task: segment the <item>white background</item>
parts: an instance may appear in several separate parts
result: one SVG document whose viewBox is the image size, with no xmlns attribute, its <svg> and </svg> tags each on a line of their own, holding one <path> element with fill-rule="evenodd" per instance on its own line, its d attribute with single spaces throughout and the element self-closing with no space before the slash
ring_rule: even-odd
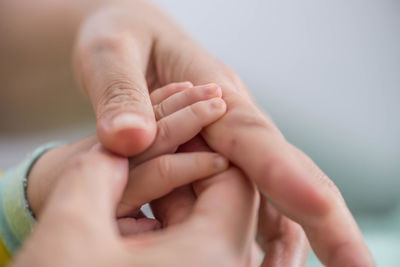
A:
<svg viewBox="0 0 400 267">
<path fill-rule="evenodd" d="M 259 103 L 274 119 L 289 140 L 307 152 L 339 186 L 353 211 L 383 211 L 395 206 L 400 200 L 400 0 L 338 0 L 332 1 L 310 0 L 204 0 L 200 1 L 156 0 L 158 4 L 174 16 L 187 31 L 210 51 L 237 71 L 246 83 Z"/>
</svg>

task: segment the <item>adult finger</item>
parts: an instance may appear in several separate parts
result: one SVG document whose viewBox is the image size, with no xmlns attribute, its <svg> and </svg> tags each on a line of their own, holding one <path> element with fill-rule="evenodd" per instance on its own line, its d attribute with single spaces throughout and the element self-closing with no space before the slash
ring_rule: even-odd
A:
<svg viewBox="0 0 400 267">
<path fill-rule="evenodd" d="M 119 26 L 121 10 L 109 8 L 99 12 L 86 21 L 81 29 L 75 48 L 75 59 L 78 77 L 84 89 L 88 94 L 97 117 L 97 134 L 102 144 L 109 149 L 126 157 L 141 152 L 150 145 L 155 136 L 156 128 L 153 111 L 148 91 L 145 75 L 152 40 L 146 30 L 139 27 L 128 28 L 124 20 Z"/>
<path fill-rule="evenodd" d="M 195 152 L 191 153 L 181 153 L 168 155 L 164 155 L 148 161 L 132 169 L 125 191 L 117 210 L 117 216 L 125 216 L 142 205 L 153 200 L 163 196 L 170 192 L 176 188 L 190 183 L 196 180 L 215 174 L 224 170 L 228 167 L 228 161 L 224 158 L 215 153 L 205 152 Z"/>
<path fill-rule="evenodd" d="M 193 210 L 192 223 L 206 229 L 200 232 L 207 232 L 218 236 L 218 240 L 223 241 L 226 246 L 244 261 L 241 263 L 234 263 L 241 266 L 248 262 L 252 248 L 256 229 L 256 222 L 259 200 L 259 195 L 255 187 L 243 174 L 240 170 L 231 166 L 228 170 L 207 179 L 201 180 L 194 183 L 193 187 L 198 198 Z"/>
<path fill-rule="evenodd" d="M 305 266 L 309 253 L 310 247 L 305 234 L 301 226 L 284 216 L 271 205 L 265 197 L 261 197 L 261 201 L 259 213 L 258 232 L 257 239 L 260 246 L 264 253 L 264 257 L 262 267 L 295 266 Z"/>
<path fill-rule="evenodd" d="M 55 217 L 59 220 L 69 219 L 70 218 L 83 221 L 84 225 L 92 227 L 93 229 L 104 228 L 100 232 L 110 232 L 114 231 L 115 210 L 126 183 L 128 175 L 128 160 L 107 152 L 97 144 L 91 151 L 83 155 L 78 156 L 65 166 L 58 184 L 53 192 L 43 213 L 43 217 Z"/>
<path fill-rule="evenodd" d="M 161 222 L 164 228 L 173 225 L 181 223 L 188 218 L 191 213 L 196 200 L 191 184 L 179 187 L 175 189 L 171 192 L 164 196 L 151 202 L 151 208 L 155 217 Z"/>
<path fill-rule="evenodd" d="M 310 168 L 303 165 L 302 160 L 298 157 L 271 120 L 264 115 L 255 105 L 242 82 L 232 71 L 209 55 L 191 40 L 186 40 L 180 45 L 173 44 L 168 37 L 162 41 L 158 42 L 154 50 L 156 55 L 168 54 L 169 58 L 159 61 L 159 68 L 163 69 L 171 66 L 169 74 L 162 82 L 166 82 L 170 79 L 181 79 L 190 80 L 196 84 L 212 81 L 222 86 L 223 98 L 227 104 L 227 113 L 218 122 L 211 125 L 203 131 L 203 136 L 212 149 L 226 156 L 245 172 L 248 177 L 258 185 L 263 194 L 267 196 L 285 215 L 301 224 L 307 235 L 313 248 L 323 263 L 330 265 L 345 266 L 350 263 L 359 266 L 370 266 L 375 265 L 355 222 L 337 190 L 332 190 L 331 181 L 324 175 L 319 175 L 315 173 L 316 166 Z M 220 139 L 221 133 L 225 133 L 224 138 Z"/>
<path fill-rule="evenodd" d="M 375 266 L 374 260 L 369 250 L 364 241 L 361 233 L 351 213 L 346 206 L 345 202 L 338 189 L 335 185 L 318 167 L 308 156 L 294 146 L 290 145 L 295 155 L 303 166 L 313 178 L 313 182 L 319 185 L 320 189 L 324 188 L 323 193 L 328 192 L 332 195 L 324 197 L 331 204 L 325 216 L 321 216 L 313 223 L 311 222 L 303 226 L 304 229 L 311 242 L 313 249 L 321 261 L 326 263 L 329 266 Z M 354 255 L 360 255 L 356 258 Z M 345 229 L 343 232 L 341 229 Z"/>
<path fill-rule="evenodd" d="M 127 178 L 128 164 L 127 160 L 97 149 L 96 150 L 74 158 L 71 163 L 65 164 L 57 182 L 32 234 L 24 245 L 23 252 L 18 254 L 15 260 L 15 266 L 62 266 L 69 265 L 78 266 L 99 265 L 100 260 L 95 260 L 99 251 L 106 251 L 113 255 L 118 255 L 120 240 L 117 235 L 114 216 L 116 203 L 121 195 Z M 52 257 L 42 257 L 46 251 L 52 251 Z M 79 256 L 82 251 L 88 252 L 83 257 Z M 93 263 L 88 265 L 88 258 Z M 70 263 L 66 264 L 66 259 Z"/>
<path fill-rule="evenodd" d="M 355 221 L 348 210 L 338 190 L 334 187 L 332 182 L 321 172 L 316 172 L 316 164 L 305 164 L 303 154 L 295 152 L 293 148 L 283 137 L 271 122 L 254 109 L 249 101 L 244 101 L 232 94 L 226 101 L 232 105 L 229 111 L 217 124 L 205 130 L 205 138 L 213 149 L 227 156 L 236 164 L 257 184 L 260 189 L 274 204 L 283 213 L 300 224 L 306 233 L 311 245 L 321 261 L 325 264 L 332 266 L 346 266 L 350 264 L 357 266 L 373 266 L 373 261 Z M 222 140 L 218 137 L 220 132 L 230 131 L 229 135 Z M 358 255 L 356 258 L 350 255 Z"/>
</svg>

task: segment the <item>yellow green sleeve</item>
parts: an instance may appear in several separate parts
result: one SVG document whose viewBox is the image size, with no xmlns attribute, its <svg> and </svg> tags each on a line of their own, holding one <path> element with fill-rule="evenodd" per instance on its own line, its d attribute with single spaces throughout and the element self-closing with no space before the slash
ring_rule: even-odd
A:
<svg viewBox="0 0 400 267">
<path fill-rule="evenodd" d="M 18 165 L 4 172 L 0 182 L 0 241 L 0 266 L 4 266 L 5 262 L 10 259 L 11 256 L 17 252 L 31 232 L 35 224 L 35 220 L 30 210 L 26 195 L 27 176 L 28 176 L 30 170 L 39 157 L 47 151 L 61 144 L 53 142 L 45 145 L 38 148 L 21 163 Z"/>
<path fill-rule="evenodd" d="M 0 239 L 0 267 L 2 267 L 6 265 L 9 261 L 11 259 L 10 255 L 3 242 L 1 238 Z M 3 172 L 1 170 L 0 173 L 0 181 L 3 176 Z"/>
</svg>

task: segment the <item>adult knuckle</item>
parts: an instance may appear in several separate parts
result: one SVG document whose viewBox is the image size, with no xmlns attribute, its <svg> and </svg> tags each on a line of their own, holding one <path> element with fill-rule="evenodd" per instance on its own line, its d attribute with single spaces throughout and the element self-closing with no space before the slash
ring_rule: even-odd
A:
<svg viewBox="0 0 400 267">
<path fill-rule="evenodd" d="M 221 145 L 228 154 L 234 154 L 238 153 L 241 148 L 244 136 L 248 136 L 253 135 L 262 136 L 267 140 L 273 140 L 280 141 L 285 140 L 284 137 L 274 124 L 264 115 L 259 111 L 251 112 L 250 111 L 237 108 L 231 108 L 224 117 L 224 127 L 228 130 L 229 128 L 229 135 L 226 135 L 224 139 L 221 139 Z M 203 134 L 207 135 L 208 133 L 207 131 Z"/>
<path fill-rule="evenodd" d="M 98 21 L 91 19 L 87 20 L 89 21 L 84 22 L 79 33 L 76 44 L 75 48 L 77 53 L 85 57 L 92 55 L 106 56 L 110 54 L 117 54 L 123 55 L 125 51 L 133 46 L 137 45 L 134 40 L 130 32 L 121 30 L 119 31 L 98 31 Z M 96 31 L 96 34 L 93 34 L 93 31 Z"/>
<path fill-rule="evenodd" d="M 311 172 L 316 181 L 316 183 L 321 185 L 327 188 L 336 195 L 341 197 L 341 195 L 340 191 L 334 182 L 330 179 L 328 177 L 325 173 L 323 173 L 317 165 L 312 162 L 311 167 Z"/>
<path fill-rule="evenodd" d="M 325 203 L 324 207 L 324 211 L 327 213 L 336 207 L 338 207 L 341 209 L 347 209 L 347 206 L 343 197 L 339 189 L 332 180 L 330 180 L 327 176 L 323 174 L 324 175 L 317 179 L 319 179 L 319 183 L 323 185 L 324 187 L 328 189 L 329 194 L 323 194 L 322 197 Z"/>
<path fill-rule="evenodd" d="M 97 102 L 99 106 L 104 108 L 106 112 L 112 109 L 124 108 L 132 106 L 135 103 L 147 103 L 149 102 L 148 98 L 145 93 L 141 90 L 139 86 L 129 79 L 119 77 L 121 78 L 116 78 L 109 82 L 105 87 Z"/>
<path fill-rule="evenodd" d="M 147 101 L 147 95 L 141 90 L 139 86 L 132 81 L 126 78 L 117 78 L 109 83 L 106 87 L 104 93 L 103 99 L 109 103 L 122 104 L 132 102 L 136 102 Z"/>
<path fill-rule="evenodd" d="M 322 184 L 328 188 L 335 194 L 339 196 L 341 196 L 340 190 L 339 189 L 334 182 L 325 175 L 322 171 L 318 171 L 317 174 L 315 174 L 316 179 Z"/>
<path fill-rule="evenodd" d="M 302 164 L 312 175 L 317 184 L 327 188 L 335 194 L 341 198 L 341 194 L 340 191 L 334 182 L 316 165 L 312 159 L 299 149 L 291 144 L 289 144 L 294 150 L 297 156 L 300 160 Z"/>
<path fill-rule="evenodd" d="M 128 45 L 135 45 L 134 40 L 129 32 L 120 31 L 122 32 L 110 32 L 99 34 L 88 42 L 88 47 L 92 52 L 105 53 L 119 53 L 124 52 L 124 50 L 128 48 Z"/>
<path fill-rule="evenodd" d="M 238 90 L 240 86 L 244 86 L 238 74 L 232 70 L 229 66 L 219 61 L 215 67 L 218 69 L 218 73 L 216 74 L 219 79 L 217 80 L 224 81 L 219 83 L 222 87 L 223 86 L 227 88 L 234 89 L 233 91 L 240 91 Z"/>
</svg>

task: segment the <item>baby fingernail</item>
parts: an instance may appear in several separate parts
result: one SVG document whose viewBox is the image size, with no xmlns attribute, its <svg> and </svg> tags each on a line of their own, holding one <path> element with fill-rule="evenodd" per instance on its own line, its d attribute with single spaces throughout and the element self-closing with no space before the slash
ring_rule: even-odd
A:
<svg viewBox="0 0 400 267">
<path fill-rule="evenodd" d="M 213 109 L 224 109 L 225 107 L 225 102 L 220 98 L 215 98 L 211 100 L 210 101 L 210 107 Z"/>
<path fill-rule="evenodd" d="M 189 88 L 193 87 L 193 84 L 189 81 L 184 81 L 186 82 L 182 82 L 177 86 L 180 86 L 184 88 Z"/>
<path fill-rule="evenodd" d="M 222 95 L 222 91 L 220 87 L 218 85 L 214 84 L 209 84 L 204 87 L 204 91 L 207 96 L 212 96 L 221 97 Z"/>
<path fill-rule="evenodd" d="M 204 85 L 204 88 L 218 88 L 219 86 L 217 84 L 213 83 L 209 83 L 209 84 Z"/>
<path fill-rule="evenodd" d="M 214 165 L 216 169 L 223 169 L 227 168 L 227 167 L 229 163 L 227 159 L 221 156 L 216 156 L 215 160 L 214 161 Z"/>
</svg>

